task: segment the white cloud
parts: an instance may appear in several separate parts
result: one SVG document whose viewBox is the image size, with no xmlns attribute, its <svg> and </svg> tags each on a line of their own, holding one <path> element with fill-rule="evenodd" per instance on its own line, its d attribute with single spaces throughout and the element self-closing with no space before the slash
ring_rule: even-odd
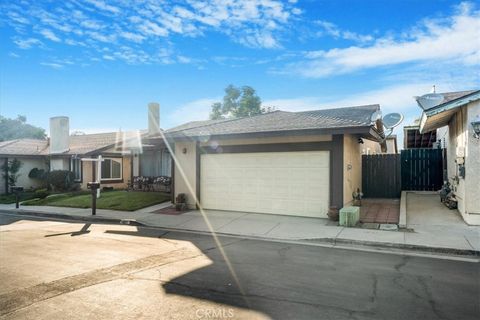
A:
<svg viewBox="0 0 480 320">
<path fill-rule="evenodd" d="M 97 30 L 102 28 L 103 27 L 99 22 L 92 20 L 85 20 L 80 23 L 81 26 L 86 28 L 89 29 L 97 29 Z"/>
<path fill-rule="evenodd" d="M 413 62 L 432 61 L 440 62 L 450 60 L 455 60 L 461 63 L 470 64 L 480 64 L 480 31 L 480 11 L 473 10 L 470 6 L 463 4 L 459 8 L 456 14 L 448 18 L 433 20 L 426 20 L 418 27 L 409 33 L 406 38 L 395 39 L 391 38 L 378 38 L 373 45 L 362 47 L 354 46 L 347 48 L 337 48 L 325 51 L 323 50 L 307 52 L 305 56 L 306 60 L 288 65 L 285 72 L 299 74 L 303 76 L 315 78 L 347 73 L 362 69 Z"/>
<path fill-rule="evenodd" d="M 313 23 L 317 26 L 321 28 L 321 30 L 317 31 L 316 34 L 318 36 L 328 35 L 333 37 L 342 39 L 355 41 L 360 43 L 371 42 L 374 38 L 370 35 L 364 35 L 356 33 L 351 31 L 345 30 L 340 29 L 336 24 L 326 21 L 322 20 L 317 20 Z"/>
<path fill-rule="evenodd" d="M 165 116 L 165 122 L 162 120 L 162 128 L 169 128 L 191 121 L 208 120 L 210 113 L 212 104 L 221 100 L 221 97 L 216 98 L 203 98 L 192 101 L 176 107 L 171 110 L 175 110 L 175 111 Z"/>
<path fill-rule="evenodd" d="M 147 35 L 154 36 L 159 36 L 164 37 L 168 35 L 168 30 L 151 21 L 146 21 L 141 25 L 139 26 L 139 30 L 145 34 Z"/>
<path fill-rule="evenodd" d="M 134 33 L 130 32 L 124 32 L 120 33 L 120 36 L 124 38 L 132 41 L 137 43 L 141 43 L 145 38 L 145 37 L 139 34 Z"/>
<path fill-rule="evenodd" d="M 98 41 L 106 43 L 110 43 L 114 41 L 116 37 L 115 34 L 104 34 L 94 31 L 87 31 L 86 33 L 93 39 Z"/>
<path fill-rule="evenodd" d="M 192 62 L 192 59 L 188 57 L 179 55 L 178 54 L 177 59 L 180 63 L 187 64 Z"/>
<path fill-rule="evenodd" d="M 55 33 L 50 30 L 46 29 L 42 29 L 39 33 L 45 37 L 47 39 L 56 42 L 60 42 L 61 40 L 60 38 L 55 35 Z"/>
<path fill-rule="evenodd" d="M 10 11 L 7 14 L 10 19 L 15 22 L 17 22 L 21 24 L 29 24 L 30 22 L 28 19 L 16 12 Z"/>
<path fill-rule="evenodd" d="M 54 69 L 61 69 L 65 66 L 61 65 L 63 64 L 55 63 L 41 62 L 40 64 L 44 66 L 50 67 Z"/>
<path fill-rule="evenodd" d="M 116 14 L 120 12 L 120 9 L 114 6 L 108 4 L 103 1 L 99 0 L 87 0 L 85 1 L 95 6 L 96 8 Z"/>
<path fill-rule="evenodd" d="M 29 49 L 35 46 L 40 46 L 44 44 L 39 40 L 34 38 L 29 38 L 27 39 L 18 39 L 14 40 L 14 43 L 21 49 Z"/>
<path fill-rule="evenodd" d="M 167 1 L 86 0 L 82 1 L 58 1 L 51 5 L 46 5 L 42 2 L 19 1 L 6 5 L 4 10 L 0 11 L 0 19 L 13 29 L 16 34 L 13 39 L 18 47 L 26 49 L 38 46 L 45 49 L 40 40 L 26 38 L 25 34 L 38 33 L 50 41 L 61 42 L 68 46 L 82 47 L 81 55 L 90 61 L 96 54 L 99 61 L 103 60 L 104 46 L 108 46 L 112 52 L 118 52 L 115 58 L 130 63 L 189 63 L 201 68 L 202 60 L 189 57 L 190 63 L 176 51 L 167 56 L 157 56 L 158 49 L 168 46 L 174 51 L 172 37 L 202 37 L 209 33 L 215 33 L 223 35 L 232 41 L 251 48 L 281 48 L 284 34 L 291 28 L 290 22 L 300 19 L 301 10 L 297 8 L 296 4 L 277 0 L 234 1 L 202 0 L 191 0 L 174 3 Z M 125 52 L 125 46 L 133 49 Z M 144 49 L 142 53 L 135 52 Z"/>
<path fill-rule="evenodd" d="M 249 47 L 255 48 L 259 47 L 266 48 L 276 48 L 281 47 L 277 41 L 274 37 L 270 31 L 266 31 L 253 30 L 249 32 L 250 34 L 240 37 L 237 41 L 242 44 Z"/>
<path fill-rule="evenodd" d="M 296 98 L 273 99 L 269 99 L 262 102 L 263 107 L 264 106 L 274 107 L 278 110 L 287 111 L 295 111 L 293 112 L 318 109 L 322 108 L 325 104 L 324 98 L 316 97 L 294 97 Z"/>
</svg>

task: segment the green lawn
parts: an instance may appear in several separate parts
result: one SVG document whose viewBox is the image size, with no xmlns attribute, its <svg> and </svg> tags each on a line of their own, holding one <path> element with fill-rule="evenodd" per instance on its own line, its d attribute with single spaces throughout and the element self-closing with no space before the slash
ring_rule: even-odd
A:
<svg viewBox="0 0 480 320">
<path fill-rule="evenodd" d="M 16 198 L 14 194 L 9 194 L 7 195 L 0 195 L 0 204 L 11 204 L 16 202 Z M 35 193 L 33 192 L 22 192 L 20 195 L 20 201 L 22 201 L 32 199 L 37 197 Z"/>
<path fill-rule="evenodd" d="M 158 192 L 112 191 L 102 192 L 100 197 L 97 201 L 97 209 L 106 209 L 126 211 L 134 211 L 146 207 L 161 203 L 170 200 L 170 195 L 165 193 Z M 71 194 L 63 194 L 53 195 L 43 199 L 36 199 L 23 202 L 22 205 L 42 205 L 66 207 L 85 208 L 91 208 L 91 194 L 83 194 L 77 195 L 69 193 Z"/>
</svg>

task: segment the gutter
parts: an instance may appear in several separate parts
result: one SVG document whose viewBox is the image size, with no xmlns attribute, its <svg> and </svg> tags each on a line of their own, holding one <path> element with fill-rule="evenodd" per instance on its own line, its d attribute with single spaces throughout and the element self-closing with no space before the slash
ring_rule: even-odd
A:
<svg viewBox="0 0 480 320">
<path fill-rule="evenodd" d="M 313 129 L 299 129 L 275 131 L 262 131 L 242 133 L 236 133 L 204 135 L 194 135 L 190 136 L 181 134 L 181 132 L 177 132 L 175 134 L 165 134 L 168 140 L 182 141 L 189 140 L 201 140 L 207 138 L 220 140 L 225 139 L 248 138 L 278 137 L 287 136 L 323 135 L 350 134 L 371 134 L 371 125 L 367 125 L 363 126 L 341 127 Z"/>
</svg>

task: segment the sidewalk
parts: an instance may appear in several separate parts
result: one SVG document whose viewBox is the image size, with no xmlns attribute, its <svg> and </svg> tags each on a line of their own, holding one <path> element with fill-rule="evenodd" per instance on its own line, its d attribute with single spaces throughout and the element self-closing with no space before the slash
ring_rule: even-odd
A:
<svg viewBox="0 0 480 320">
<path fill-rule="evenodd" d="M 127 212 L 99 209 L 96 216 L 92 217 L 90 209 L 84 209 L 42 206 L 25 206 L 15 210 L 14 205 L 0 205 L 0 212 L 5 212 L 89 221 L 121 223 L 122 218 L 145 226 L 187 231 L 204 232 L 209 233 L 213 231 L 219 235 L 226 235 L 245 236 L 265 239 L 327 243 L 334 245 L 345 244 L 371 245 L 376 246 L 403 249 L 415 249 L 428 251 L 463 254 L 473 254 L 480 255 L 480 228 L 465 225 L 450 233 L 444 228 L 433 228 L 416 225 L 414 232 L 405 230 L 397 231 L 389 231 L 341 227 L 327 219 L 310 218 L 238 212 L 216 211 L 209 210 L 205 211 L 206 220 L 200 211 L 192 211 L 178 215 L 165 215 L 151 212 L 170 205 L 170 202 L 132 212 Z M 207 219 L 212 229 L 207 225 Z"/>
</svg>

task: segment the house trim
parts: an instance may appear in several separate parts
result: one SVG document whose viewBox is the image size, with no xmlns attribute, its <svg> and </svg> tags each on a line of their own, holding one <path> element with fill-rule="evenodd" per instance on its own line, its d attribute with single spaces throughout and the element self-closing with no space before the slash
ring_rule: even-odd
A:
<svg viewBox="0 0 480 320">
<path fill-rule="evenodd" d="M 167 133 L 167 138 L 177 141 L 190 141 L 203 140 L 207 138 L 211 140 L 234 139 L 256 138 L 271 137 L 299 136 L 312 135 L 332 135 L 355 134 L 364 134 L 372 136 L 376 140 L 381 140 L 381 135 L 370 125 L 365 126 L 343 127 L 316 129 L 286 130 L 278 131 L 253 132 L 247 133 L 216 134 L 208 135 L 198 135 L 194 136 L 182 135 L 178 132 L 174 132 L 170 134 Z"/>
</svg>

